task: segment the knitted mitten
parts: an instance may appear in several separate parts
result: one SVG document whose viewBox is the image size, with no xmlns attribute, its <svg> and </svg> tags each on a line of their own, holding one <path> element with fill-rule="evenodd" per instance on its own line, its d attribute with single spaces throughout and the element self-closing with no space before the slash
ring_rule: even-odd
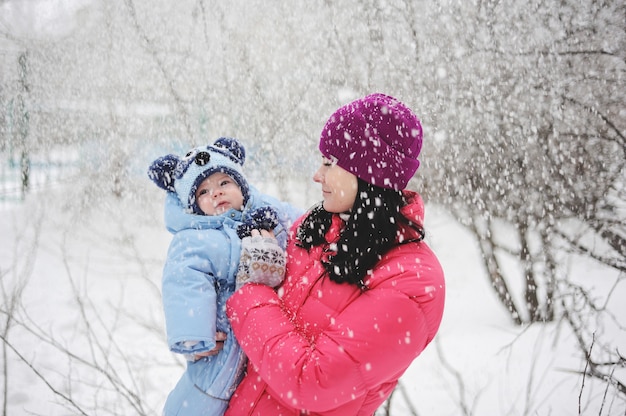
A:
<svg viewBox="0 0 626 416">
<path fill-rule="evenodd" d="M 277 286 L 283 281 L 285 270 L 285 254 L 278 244 L 276 239 L 267 237 L 256 236 L 242 238 L 242 250 L 236 280 L 236 285 L 237 289 L 247 283 L 261 283 L 273 287 Z"/>
</svg>

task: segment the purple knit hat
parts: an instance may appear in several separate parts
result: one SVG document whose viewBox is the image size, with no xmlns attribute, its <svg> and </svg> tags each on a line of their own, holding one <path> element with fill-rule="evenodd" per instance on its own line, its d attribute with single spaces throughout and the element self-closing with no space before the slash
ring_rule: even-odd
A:
<svg viewBox="0 0 626 416">
<path fill-rule="evenodd" d="M 341 167 L 367 182 L 380 187 L 402 191 L 419 167 L 418 156 L 422 146 L 422 129 L 419 119 L 409 108 L 395 98 L 384 94 L 376 93 L 356 100 L 336 110 L 323 128 L 320 139 L 319 149 L 324 156 L 335 161 Z"/>
</svg>

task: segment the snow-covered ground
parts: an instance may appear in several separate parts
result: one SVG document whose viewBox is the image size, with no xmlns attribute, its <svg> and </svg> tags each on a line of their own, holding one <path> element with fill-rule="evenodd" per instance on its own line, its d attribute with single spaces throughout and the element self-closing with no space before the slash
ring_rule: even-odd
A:
<svg viewBox="0 0 626 416">
<path fill-rule="evenodd" d="M 0 211 L 0 268 L 3 312 L 12 311 L 7 333 L 7 315 L 3 313 L 0 329 L 8 342 L 6 352 L 7 415 L 58 415 L 77 414 L 100 415 L 158 415 L 165 398 L 182 371 L 182 361 L 168 352 L 165 342 L 159 292 L 160 273 L 170 237 L 163 227 L 161 208 L 164 194 L 145 179 L 137 179 L 129 195 L 121 198 L 91 192 L 87 197 L 81 187 L 46 189 L 32 194 L 22 203 L 6 206 Z M 584 368 L 584 360 L 567 326 L 554 323 L 521 328 L 513 325 L 489 285 L 473 237 L 448 214 L 436 206 L 426 206 L 427 240 L 441 259 L 447 278 L 447 306 L 438 339 L 413 363 L 402 380 L 403 389 L 394 393 L 391 415 L 469 415 L 625 415 L 626 403 L 603 383 L 574 374 Z M 588 262 L 572 259 L 573 279 L 587 284 L 601 300 L 618 277 Z M 306 207 L 319 197 L 317 187 L 293 187 L 288 196 L 297 204 Z M 617 316 L 625 316 L 626 285 L 620 284 L 606 306 Z M 626 350 L 626 331 L 597 322 L 597 330 L 614 335 L 622 353 Z"/>
</svg>

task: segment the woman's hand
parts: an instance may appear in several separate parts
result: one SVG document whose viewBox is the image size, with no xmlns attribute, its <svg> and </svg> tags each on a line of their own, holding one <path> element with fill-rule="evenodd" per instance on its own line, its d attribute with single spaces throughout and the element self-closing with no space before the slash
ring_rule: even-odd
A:
<svg viewBox="0 0 626 416">
<path fill-rule="evenodd" d="M 261 283 L 273 287 L 280 285 L 284 277 L 285 267 L 285 254 L 271 231 L 254 229 L 250 232 L 251 236 L 242 239 L 242 249 L 239 266 L 236 278 L 236 283 L 237 289 L 247 283 Z"/>
<path fill-rule="evenodd" d="M 211 350 L 200 353 L 196 353 L 193 357 L 195 361 L 199 360 L 203 358 L 211 356 L 216 355 L 223 349 L 225 340 L 227 339 L 227 334 L 222 332 L 216 332 L 216 347 Z"/>
<path fill-rule="evenodd" d="M 254 228 L 251 232 L 251 237 L 261 237 L 274 239 L 275 237 L 273 231 L 264 230 L 264 229 L 259 230 Z"/>
</svg>

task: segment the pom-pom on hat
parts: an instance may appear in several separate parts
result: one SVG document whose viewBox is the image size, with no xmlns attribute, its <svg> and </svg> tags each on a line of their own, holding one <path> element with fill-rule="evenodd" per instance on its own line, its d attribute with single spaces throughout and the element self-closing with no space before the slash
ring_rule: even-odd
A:
<svg viewBox="0 0 626 416">
<path fill-rule="evenodd" d="M 367 182 L 380 187 L 403 191 L 419 166 L 418 156 L 422 146 L 422 128 L 419 119 L 407 106 L 391 96 L 377 93 L 356 100 L 336 110 L 328 120 L 321 133 L 319 149 L 324 156 L 334 161 L 341 167 Z"/>
<path fill-rule="evenodd" d="M 213 145 L 196 147 L 190 151 L 183 157 L 170 154 L 156 159 L 148 169 L 148 176 L 160 188 L 176 193 L 179 199 L 184 206 L 195 214 L 204 215 L 196 203 L 195 193 L 201 182 L 214 173 L 222 172 L 232 177 L 239 186 L 243 196 L 244 205 L 248 202 L 249 186 L 242 173 L 242 167 L 245 160 L 245 148 L 237 139 L 224 137 L 216 140 Z"/>
</svg>

